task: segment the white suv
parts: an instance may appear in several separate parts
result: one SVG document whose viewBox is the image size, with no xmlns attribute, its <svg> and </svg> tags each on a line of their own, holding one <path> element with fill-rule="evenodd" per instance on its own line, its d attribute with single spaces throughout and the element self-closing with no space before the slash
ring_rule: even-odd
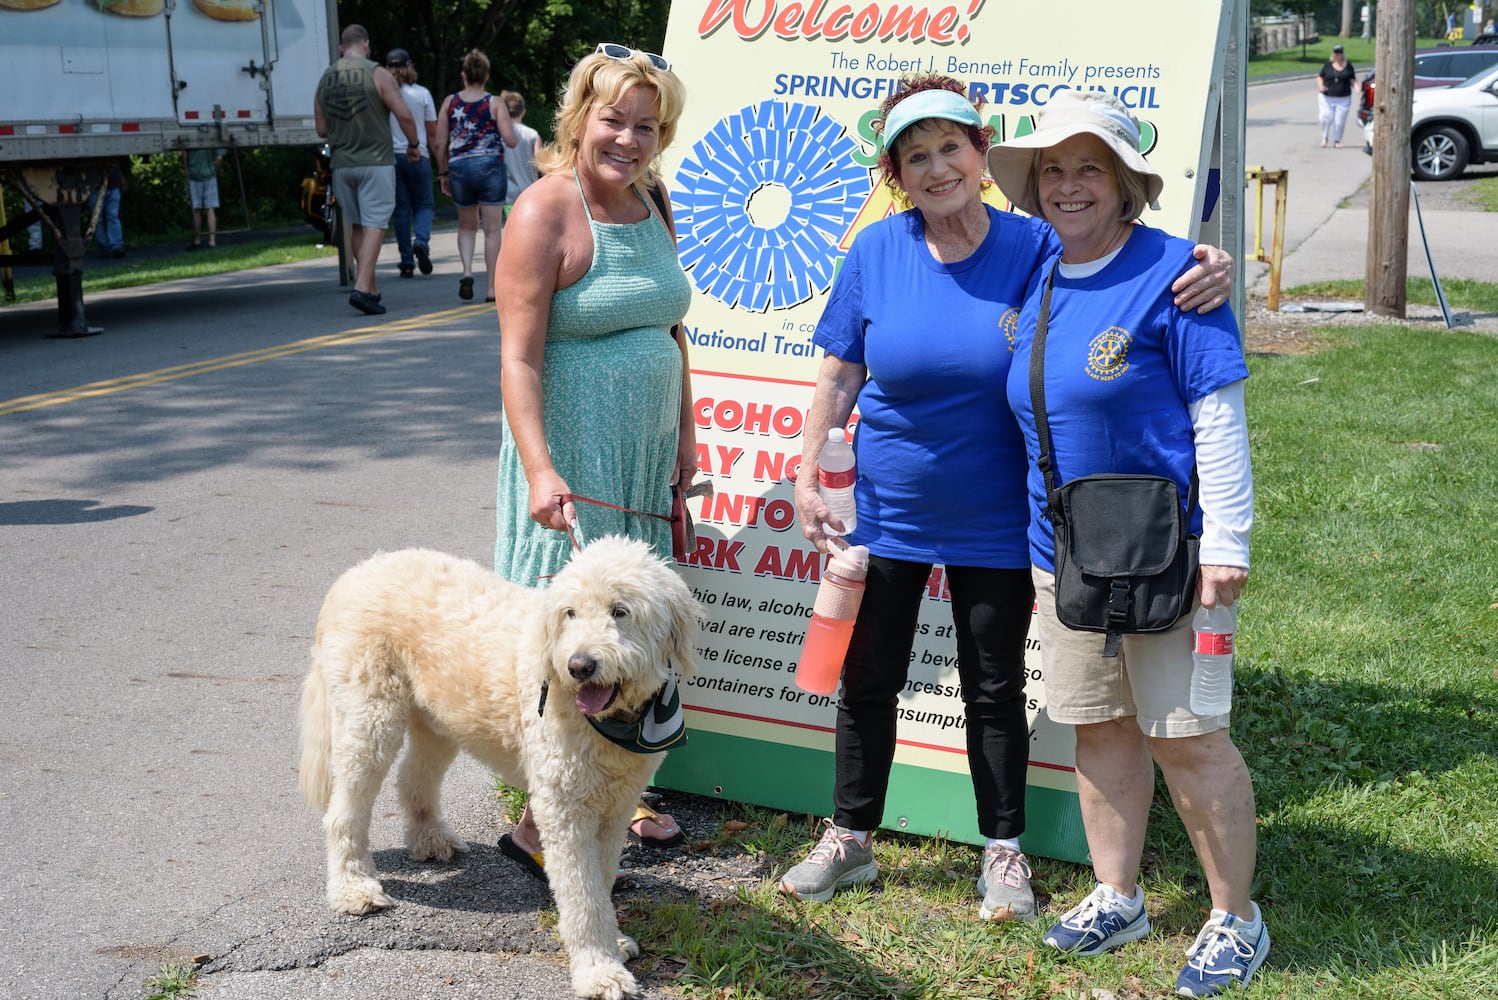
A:
<svg viewBox="0 0 1498 1000">
<path fill-rule="evenodd" d="M 1411 142 L 1413 175 L 1419 180 L 1446 180 L 1459 176 L 1470 163 L 1498 161 L 1498 65 L 1451 87 L 1416 90 L 1412 98 Z M 1365 128 L 1365 136 L 1371 150 L 1374 126 L 1371 121 Z"/>
</svg>

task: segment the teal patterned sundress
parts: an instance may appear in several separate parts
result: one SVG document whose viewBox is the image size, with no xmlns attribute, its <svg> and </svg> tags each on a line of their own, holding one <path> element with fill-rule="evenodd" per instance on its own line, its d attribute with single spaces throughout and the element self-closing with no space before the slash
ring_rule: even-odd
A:
<svg viewBox="0 0 1498 1000">
<path fill-rule="evenodd" d="M 692 292 L 668 230 L 653 210 L 641 223 L 612 224 L 595 221 L 578 182 L 594 244 L 593 261 L 586 275 L 554 294 L 551 301 L 541 378 L 545 436 L 555 468 L 574 493 L 641 511 L 668 514 L 678 439 L 682 382 L 681 354 L 668 330 L 686 314 Z M 540 586 L 566 562 L 572 548 L 567 534 L 540 526 L 529 515 L 529 487 L 517 449 L 506 427 L 498 469 L 495 572 L 521 586 Z M 577 519 L 585 541 L 607 534 L 624 535 L 650 543 L 663 558 L 671 557 L 670 527 L 659 519 L 577 503 Z"/>
</svg>

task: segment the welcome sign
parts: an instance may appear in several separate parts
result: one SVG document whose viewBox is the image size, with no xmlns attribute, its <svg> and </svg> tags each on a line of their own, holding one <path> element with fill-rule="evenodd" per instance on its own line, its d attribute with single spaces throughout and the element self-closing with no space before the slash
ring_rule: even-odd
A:
<svg viewBox="0 0 1498 1000">
<path fill-rule="evenodd" d="M 877 174 L 879 105 L 910 74 L 936 72 L 961 79 L 1000 139 L 1032 132 L 1035 114 L 1060 89 L 1107 90 L 1131 108 L 1143 124 L 1143 151 L 1166 179 L 1160 212 L 1146 213 L 1146 223 L 1191 237 L 1211 198 L 1205 126 L 1216 123 L 1218 81 L 1232 5 L 1164 0 L 1123 18 L 1116 2 L 1080 0 L 1068 4 L 1064 30 L 1050 8 L 1004 0 L 922 3 L 777 2 L 773 0 L 684 0 L 672 6 L 665 51 L 688 88 L 688 103 L 666 164 L 682 259 L 695 291 L 683 331 L 690 339 L 700 468 L 714 480 L 715 494 L 692 502 L 699 537 L 684 574 L 709 613 L 700 674 L 683 688 L 692 742 L 669 756 L 656 781 L 665 787 L 823 816 L 831 811 L 835 701 L 796 689 L 792 678 L 825 560 L 802 536 L 791 495 L 820 356 L 810 339 L 840 263 L 860 228 L 901 209 Z M 937 565 L 930 574 L 899 712 L 899 743 L 884 826 L 978 843 L 945 571 Z M 1087 850 L 1077 807 L 1070 732 L 1045 716 L 1041 663 L 1032 631 L 1026 689 L 1032 741 L 1024 848 L 1034 854 L 1083 861 Z M 930 486 L 954 505 L 965 503 L 961 475 Z M 941 337 L 941 317 L 935 314 L 923 336 Z M 995 187 L 986 196 L 999 208 L 1009 207 Z"/>
</svg>

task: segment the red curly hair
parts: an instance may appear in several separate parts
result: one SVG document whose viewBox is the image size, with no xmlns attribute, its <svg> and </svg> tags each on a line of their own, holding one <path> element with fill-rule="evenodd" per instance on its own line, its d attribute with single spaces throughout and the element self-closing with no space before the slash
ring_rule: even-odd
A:
<svg viewBox="0 0 1498 1000">
<path fill-rule="evenodd" d="M 945 90 L 967 97 L 967 89 L 962 82 L 949 76 L 934 73 L 907 77 L 902 79 L 900 88 L 884 100 L 880 107 L 880 117 L 874 121 L 875 132 L 882 136 L 886 119 L 897 104 L 922 91 Z M 887 147 L 882 147 L 878 162 L 885 184 L 899 201 L 909 207 L 909 199 L 901 184 L 899 162 L 893 151 Z M 995 134 L 993 126 L 960 125 L 980 157 L 985 158 Z M 909 132 L 908 130 L 895 140 L 897 146 Z M 981 99 L 974 107 L 981 111 L 982 105 Z M 984 186 L 991 182 L 984 180 Z"/>
</svg>

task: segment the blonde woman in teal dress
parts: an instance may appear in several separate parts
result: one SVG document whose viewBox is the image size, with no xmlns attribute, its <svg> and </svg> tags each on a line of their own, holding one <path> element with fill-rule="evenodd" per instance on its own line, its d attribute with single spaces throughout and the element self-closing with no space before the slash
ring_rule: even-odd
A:
<svg viewBox="0 0 1498 1000">
<path fill-rule="evenodd" d="M 574 66 L 555 121 L 555 140 L 535 158 L 540 177 L 515 203 L 498 263 L 502 403 L 508 430 L 502 443 L 498 478 L 495 571 L 522 586 L 540 586 L 566 562 L 572 547 L 566 528 L 575 523 L 586 540 L 613 533 L 645 540 L 667 559 L 671 554 L 669 524 L 655 518 L 561 499 L 574 493 L 645 513 L 668 514 L 672 483 L 689 484 L 697 470 L 686 336 L 671 334 L 689 307 L 690 285 L 678 261 L 668 199 L 663 213 L 650 197 L 658 154 L 672 141 L 684 102 L 685 89 L 662 57 L 606 42 Z M 500 848 L 534 875 L 545 878 L 541 837 L 528 807 L 514 831 L 501 839 Z M 683 838 L 672 819 L 642 805 L 630 827 L 646 843 L 675 843 Z"/>
</svg>

